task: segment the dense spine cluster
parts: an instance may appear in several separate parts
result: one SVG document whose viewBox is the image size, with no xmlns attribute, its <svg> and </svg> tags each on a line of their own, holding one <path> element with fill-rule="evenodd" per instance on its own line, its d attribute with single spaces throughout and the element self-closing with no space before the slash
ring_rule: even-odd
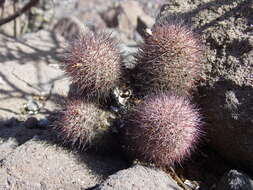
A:
<svg viewBox="0 0 253 190">
<path fill-rule="evenodd" d="M 123 66 L 120 52 L 117 48 L 117 44 L 115 40 L 111 38 L 109 34 L 101 33 L 97 34 L 89 32 L 81 35 L 70 44 L 64 56 L 63 66 L 63 70 L 70 76 L 72 82 L 78 89 L 79 94 L 76 95 L 86 99 L 99 100 L 105 100 L 109 97 L 112 90 L 119 84 L 122 74 Z"/>
<path fill-rule="evenodd" d="M 199 141 L 201 134 L 201 118 L 199 113 L 195 106 L 186 98 L 171 94 L 164 94 L 162 93 L 158 95 L 152 95 L 146 98 L 143 102 L 138 105 L 129 113 L 125 119 L 124 140 L 127 150 L 133 155 L 143 161 L 147 162 L 151 162 L 159 166 L 167 166 L 172 165 L 175 163 L 179 163 L 190 155 L 191 151 L 195 148 L 196 143 Z"/>
<path fill-rule="evenodd" d="M 172 90 L 182 94 L 189 94 L 194 89 L 196 81 L 200 76 L 202 69 L 202 47 L 196 35 L 186 26 L 181 22 L 172 22 L 167 19 L 154 25 L 152 31 L 141 46 L 139 51 L 136 56 L 136 60 L 137 64 L 133 72 L 132 79 L 133 77 L 133 85 L 141 95 L 146 95 L 151 92 Z"/>
<path fill-rule="evenodd" d="M 106 142 L 106 141 L 110 135 L 108 122 L 110 115 L 96 105 L 92 103 L 74 99 L 70 99 L 66 104 L 65 109 L 58 113 L 58 117 L 54 124 L 54 130 L 57 131 L 58 137 L 63 140 L 63 144 L 71 144 L 72 146 L 82 150 L 88 147 L 102 147 Z"/>
</svg>

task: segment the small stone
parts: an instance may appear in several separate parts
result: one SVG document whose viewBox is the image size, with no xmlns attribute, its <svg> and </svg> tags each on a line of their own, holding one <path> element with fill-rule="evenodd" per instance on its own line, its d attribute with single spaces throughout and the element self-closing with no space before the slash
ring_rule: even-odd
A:
<svg viewBox="0 0 253 190">
<path fill-rule="evenodd" d="M 111 105 L 110 109 L 112 112 L 117 113 L 118 113 L 120 109 L 118 107 L 112 106 Z"/>
<path fill-rule="evenodd" d="M 253 190 L 253 180 L 246 174 L 242 172 L 235 170 L 230 170 L 228 173 L 224 174 L 224 175 L 221 179 L 216 188 L 216 190 Z"/>
<path fill-rule="evenodd" d="M 185 180 L 184 183 L 186 185 L 192 189 L 195 190 L 197 190 L 201 187 L 199 185 L 189 180 Z"/>
<path fill-rule="evenodd" d="M 127 103 L 129 99 L 132 94 L 133 93 L 129 90 L 123 90 L 119 88 L 117 88 L 114 90 L 114 94 L 117 101 L 119 105 L 125 106 Z"/>
<path fill-rule="evenodd" d="M 24 106 L 25 110 L 30 113 L 33 113 L 34 111 L 34 113 L 39 111 L 40 107 L 39 107 L 38 103 L 33 100 L 29 100 Z"/>
</svg>

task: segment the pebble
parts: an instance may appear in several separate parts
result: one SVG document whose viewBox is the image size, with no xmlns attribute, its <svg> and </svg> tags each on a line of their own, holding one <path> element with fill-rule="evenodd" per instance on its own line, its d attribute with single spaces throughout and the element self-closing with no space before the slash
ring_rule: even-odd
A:
<svg viewBox="0 0 253 190">
<path fill-rule="evenodd" d="M 40 108 L 38 104 L 33 100 L 29 100 L 24 106 L 25 110 L 31 113 L 34 113 L 32 112 L 37 113 L 38 112 Z"/>
</svg>

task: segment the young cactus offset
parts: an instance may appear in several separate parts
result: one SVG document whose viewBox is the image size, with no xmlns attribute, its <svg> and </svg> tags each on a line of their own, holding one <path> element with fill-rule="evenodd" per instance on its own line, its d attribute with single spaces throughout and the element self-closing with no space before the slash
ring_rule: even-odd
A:
<svg viewBox="0 0 253 190">
<path fill-rule="evenodd" d="M 126 125 L 123 127 L 124 141 L 127 152 L 133 157 L 137 158 L 141 161 L 154 163 L 158 166 L 169 166 L 180 162 L 189 156 L 192 151 L 194 150 L 196 145 L 199 140 L 202 133 L 201 126 L 201 118 L 199 113 L 195 106 L 190 103 L 188 99 L 171 94 L 161 94 L 157 95 L 152 95 L 146 98 L 143 102 L 139 104 L 128 114 L 124 120 Z"/>
<path fill-rule="evenodd" d="M 114 116 L 109 112 L 101 109 L 94 104 L 89 102 L 84 102 L 80 100 L 74 99 L 69 99 L 66 104 L 65 109 L 59 112 L 55 122 L 54 123 L 54 130 L 57 134 L 59 138 L 63 140 L 63 144 L 71 144 L 72 146 L 82 150 L 86 148 L 90 147 L 94 148 L 98 150 L 106 150 L 108 147 L 113 148 L 111 147 L 113 140 L 111 130 L 113 118 Z"/>
<path fill-rule="evenodd" d="M 190 28 L 184 25 L 182 21 L 171 21 L 167 18 L 165 18 L 155 24 L 142 45 L 136 57 L 137 64 L 133 72 L 132 76 L 135 89 L 142 95 L 146 95 L 150 92 L 153 92 L 171 90 L 178 92 L 181 94 L 189 94 L 192 90 L 196 81 L 200 76 L 202 69 L 202 48 L 200 44 L 200 41 Z"/>
<path fill-rule="evenodd" d="M 111 38 L 109 34 L 95 33 L 87 32 L 86 34 L 82 34 L 69 45 L 67 52 L 64 56 L 63 66 L 63 70 L 69 75 L 72 81 L 72 84 L 78 88 L 78 96 L 85 97 L 85 99 L 100 100 L 106 100 L 109 96 L 111 92 L 118 84 L 122 75 L 123 65 L 121 57 L 120 52 L 117 48 L 117 44 L 114 39 Z"/>
</svg>

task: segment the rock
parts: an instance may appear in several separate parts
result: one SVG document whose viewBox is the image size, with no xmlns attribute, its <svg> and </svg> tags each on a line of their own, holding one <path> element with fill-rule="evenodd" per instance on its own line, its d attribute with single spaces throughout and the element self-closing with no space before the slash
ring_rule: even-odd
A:
<svg viewBox="0 0 253 190">
<path fill-rule="evenodd" d="M 242 172 L 240 172 L 236 170 L 231 170 L 225 174 L 224 175 L 220 181 L 217 185 L 216 190 L 253 190 L 253 181 L 249 176 Z"/>
<path fill-rule="evenodd" d="M 37 189 L 41 190 L 48 189 L 61 189 L 65 190 L 84 189 L 91 187 L 102 181 L 106 177 L 117 170 L 125 167 L 125 163 L 112 156 L 110 158 L 103 156 L 103 157 L 86 153 L 81 155 L 76 153 L 71 152 L 63 148 L 53 145 L 48 144 L 44 141 L 42 141 L 42 137 L 37 136 L 18 147 L 1 161 L 0 170 L 0 179 L 1 189 Z"/>
<path fill-rule="evenodd" d="M 186 180 L 184 182 L 185 186 L 190 188 L 191 189 L 197 190 L 201 188 L 200 187 L 198 183 L 194 181 Z"/>
<path fill-rule="evenodd" d="M 78 19 L 83 22 L 84 25 L 85 23 L 85 27 L 86 26 L 91 30 L 95 32 L 98 31 L 102 31 L 107 27 L 106 24 L 99 14 L 98 12 L 94 11 L 80 11 L 80 12 L 77 16 Z"/>
<path fill-rule="evenodd" d="M 89 31 L 88 27 L 85 26 L 83 22 L 82 22 L 77 18 L 73 16 L 68 16 L 70 17 L 65 17 L 61 19 L 54 25 L 53 30 L 55 32 L 59 34 L 64 37 L 67 41 L 71 41 L 79 35 L 87 31 L 87 32 Z"/>
<path fill-rule="evenodd" d="M 123 106 L 121 107 L 125 107 L 126 106 L 128 102 L 130 97 L 131 97 L 132 93 L 133 92 L 129 89 L 125 89 L 117 87 L 116 87 L 113 92 L 113 94 L 118 105 Z"/>
<path fill-rule="evenodd" d="M 102 17 L 109 27 L 117 27 L 120 32 L 125 33 L 128 39 L 133 39 L 135 30 L 136 30 L 142 35 L 147 27 L 151 27 L 154 23 L 154 19 L 148 15 L 144 12 L 141 6 L 137 1 L 131 1 L 133 0 L 129 1 L 126 1 L 120 2 L 118 6 L 116 7 L 111 8 L 107 10 L 101 14 Z"/>
<path fill-rule="evenodd" d="M 146 14 L 143 10 L 141 6 L 137 1 L 132 1 L 132 0 L 130 1 L 125 1 L 120 4 L 120 7 L 127 17 L 131 23 L 135 28 L 137 28 L 138 20 L 139 18 L 147 27 L 151 27 L 154 23 L 154 19 Z"/>
<path fill-rule="evenodd" d="M 146 167 L 138 165 L 136 165 L 132 167 L 131 168 L 120 171 L 112 175 L 98 187 L 94 189 L 99 190 L 138 190 L 142 189 L 149 190 L 157 190 L 155 189 L 164 190 L 182 190 L 182 188 L 177 185 L 167 174 L 160 170 L 153 168 Z"/>
<path fill-rule="evenodd" d="M 28 101 L 24 106 L 25 111 L 26 111 L 31 114 L 34 114 L 39 113 L 37 112 L 41 109 L 40 108 L 39 104 L 35 101 L 31 99 L 29 100 Z"/>
<path fill-rule="evenodd" d="M 104 12 L 101 13 L 101 17 L 105 22 L 109 28 L 115 28 L 119 25 L 117 17 L 118 17 L 119 13 L 119 9 L 115 8 L 116 7 L 112 7 L 110 8 Z"/>
<path fill-rule="evenodd" d="M 206 57 L 205 72 L 202 77 L 203 79 L 199 85 L 199 94 L 196 98 L 206 119 L 209 144 L 221 154 L 225 158 L 240 167 L 253 172 L 253 121 L 252 117 L 253 113 L 253 79 L 252 75 L 253 71 L 253 44 L 252 25 L 253 21 L 252 14 L 252 1 L 248 0 L 230 1 L 232 2 L 206 0 L 191 2 L 180 0 L 172 0 L 167 6 L 163 7 L 164 11 L 160 15 L 162 18 L 167 15 L 175 14 L 179 17 L 187 18 L 194 30 L 200 32 L 206 47 Z"/>
<path fill-rule="evenodd" d="M 62 97 L 67 95 L 69 87 L 69 82 L 64 73 L 58 68 L 52 67 L 53 64 L 58 64 L 57 56 L 62 52 L 64 41 L 63 39 L 51 32 L 40 30 L 42 31 L 32 34 L 26 34 L 21 40 L 16 40 L 0 34 L 0 38 L 2 43 L 0 47 L 0 60 L 1 64 L 0 75 L 1 81 L 0 86 L 1 90 L 0 95 L 0 115 L 5 119 L 11 118 L 21 114 L 24 105 L 27 105 L 27 112 L 32 111 L 51 111 L 55 109 L 56 104 L 53 99 L 54 96 L 58 96 Z"/>
</svg>

